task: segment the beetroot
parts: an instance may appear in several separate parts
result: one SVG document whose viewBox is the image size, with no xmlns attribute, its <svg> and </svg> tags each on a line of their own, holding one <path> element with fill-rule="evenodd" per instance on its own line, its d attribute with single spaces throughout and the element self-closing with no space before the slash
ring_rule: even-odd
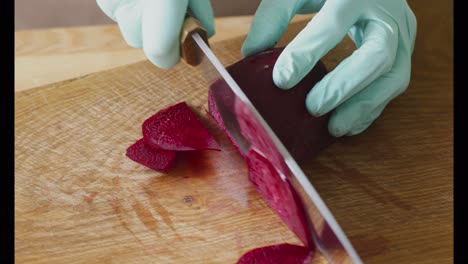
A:
<svg viewBox="0 0 468 264">
<path fill-rule="evenodd" d="M 174 151 L 158 149 L 151 147 L 145 143 L 144 139 L 140 139 L 133 144 L 127 148 L 126 155 L 128 157 L 134 161 L 145 166 L 154 170 L 164 172 L 170 169 L 174 163 L 176 156 L 176 152 Z"/>
<path fill-rule="evenodd" d="M 307 226 L 301 202 L 287 180 L 283 180 L 278 173 L 269 160 L 252 149 L 247 156 L 247 162 L 249 179 L 271 208 L 274 208 L 276 212 L 287 225 L 306 246 L 313 247 L 311 240 L 307 232 Z"/>
<path fill-rule="evenodd" d="M 305 247 L 285 243 L 276 245 L 259 248 L 254 249 L 246 253 L 238 260 L 237 264 L 301 264 L 310 263 L 314 252 Z"/>
<path fill-rule="evenodd" d="M 220 147 L 203 124 L 196 115 L 184 101 L 160 111 L 146 120 L 144 122 L 142 126 L 143 138 L 147 144 L 155 148 L 167 150 L 180 151 L 205 150 L 220 150 Z"/>
<path fill-rule="evenodd" d="M 331 112 L 318 118 L 309 114 L 305 105 L 306 97 L 311 88 L 327 74 L 327 70 L 320 60 L 306 77 L 290 90 L 284 90 L 277 88 L 272 79 L 272 73 L 274 65 L 283 48 L 276 48 L 245 58 L 226 68 L 228 71 L 287 149 L 299 164 L 311 158 L 336 140 L 328 131 L 328 123 Z M 271 207 L 304 244 L 307 248 L 301 248 L 302 256 L 306 257 L 314 246 L 310 233 L 314 232 L 313 227 L 308 227 L 305 218 L 304 207 L 294 189 L 287 178 L 288 170 L 273 143 L 267 135 L 265 130 L 251 118 L 252 114 L 246 105 L 231 94 L 226 94 L 226 83 L 222 80 L 218 80 L 211 85 L 208 97 L 209 112 L 239 151 L 240 150 L 226 128 L 218 108 L 220 106 L 228 109 L 227 113 L 236 121 L 242 136 L 250 142 L 250 150 L 248 154 L 240 152 L 246 160 L 249 172 L 249 178 L 257 190 Z M 289 261 L 286 246 L 280 250 L 272 246 L 251 251 L 241 258 L 238 263 L 302 263 L 303 259 Z M 217 106 L 214 98 L 223 103 Z"/>
<path fill-rule="evenodd" d="M 319 117 L 315 117 L 309 114 L 305 106 L 305 102 L 306 96 L 313 86 L 324 77 L 327 71 L 323 64 L 320 60 L 313 69 L 295 86 L 289 90 L 283 90 L 278 88 L 274 83 L 272 79 L 272 73 L 275 62 L 283 48 L 275 48 L 263 52 L 243 59 L 227 67 L 227 70 L 231 75 L 288 150 L 298 163 L 303 162 L 317 154 L 323 149 L 335 141 L 335 138 L 328 133 L 328 121 L 331 113 Z M 219 118 L 216 107 L 211 107 L 210 112 L 217 121 L 220 126 L 224 126 Z M 221 86 L 226 84 L 220 80 L 211 85 L 211 92 L 209 96 Z"/>
</svg>

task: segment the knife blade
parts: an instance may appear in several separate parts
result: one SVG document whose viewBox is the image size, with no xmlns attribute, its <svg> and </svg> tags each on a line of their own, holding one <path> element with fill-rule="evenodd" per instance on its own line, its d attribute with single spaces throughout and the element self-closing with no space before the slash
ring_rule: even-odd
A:
<svg viewBox="0 0 468 264">
<path fill-rule="evenodd" d="M 186 17 L 182 38 L 182 56 L 187 63 L 198 68 L 208 84 L 212 84 L 216 81 L 222 81 L 226 85 L 217 85 L 216 89 L 212 90 L 216 105 L 227 130 L 241 150 L 245 155 L 254 146 L 240 131 L 234 107 L 225 100 L 235 98 L 241 109 L 248 112 L 249 122 L 257 125 L 261 131 L 257 135 L 262 142 L 268 142 L 269 151 L 263 151 L 262 155 L 273 162 L 282 179 L 289 182 L 299 196 L 306 216 L 306 220 L 314 243 L 329 263 L 362 263 L 361 259 L 338 223 L 318 193 L 302 170 L 276 135 L 229 73 L 209 47 L 207 37 L 201 25 L 192 16 Z"/>
</svg>

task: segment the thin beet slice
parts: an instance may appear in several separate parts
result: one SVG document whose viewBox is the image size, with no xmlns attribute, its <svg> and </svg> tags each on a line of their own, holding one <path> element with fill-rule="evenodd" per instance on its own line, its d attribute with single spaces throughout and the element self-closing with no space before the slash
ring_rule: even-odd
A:
<svg viewBox="0 0 468 264">
<path fill-rule="evenodd" d="M 308 248 L 313 248 L 313 245 L 307 231 L 307 225 L 302 207 L 302 204 L 298 198 L 298 196 L 287 180 L 283 180 L 269 160 L 252 149 L 247 157 L 248 175 L 249 179 L 271 208 L 273 208 L 283 221 Z"/>
<path fill-rule="evenodd" d="M 210 89 L 209 88 L 208 103 L 208 108 L 209 112 L 215 120 L 218 125 L 222 130 L 236 149 L 244 159 L 246 158 L 244 154 L 236 143 L 234 139 L 230 134 L 224 124 L 222 120 L 221 114 L 220 114 L 216 103 L 214 98 L 212 94 L 212 90 Z M 228 104 L 227 108 L 228 107 L 232 108 L 234 104 L 234 97 L 229 97 L 231 98 L 224 98 L 224 102 Z M 219 88 L 220 85 L 227 85 L 224 81 L 218 80 L 216 84 Z"/>
<path fill-rule="evenodd" d="M 301 246 L 284 243 L 281 244 L 263 247 L 254 249 L 246 253 L 238 260 L 237 264 L 303 264 L 310 263 L 313 255 L 313 251 L 310 251 L 308 248 Z"/>
<path fill-rule="evenodd" d="M 146 120 L 144 122 L 142 126 L 143 137 L 146 143 L 155 148 L 177 151 L 208 150 L 220 150 L 220 147 L 197 116 L 185 102 L 181 102 L 160 111 Z"/>
<path fill-rule="evenodd" d="M 127 148 L 126 155 L 128 157 L 132 160 L 147 167 L 157 171 L 165 172 L 169 170 L 173 166 L 176 156 L 176 151 L 158 149 L 151 147 L 142 139 L 140 139 L 133 144 Z"/>
</svg>

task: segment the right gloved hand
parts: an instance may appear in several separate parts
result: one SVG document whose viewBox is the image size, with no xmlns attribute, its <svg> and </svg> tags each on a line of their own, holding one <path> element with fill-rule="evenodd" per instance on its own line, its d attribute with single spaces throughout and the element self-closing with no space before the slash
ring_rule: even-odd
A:
<svg viewBox="0 0 468 264">
<path fill-rule="evenodd" d="M 288 44 L 275 63 L 272 76 L 273 81 L 279 88 L 290 89 L 303 79 L 319 60 L 340 42 L 347 33 L 358 48 L 349 57 L 345 59 L 332 71 L 322 78 L 307 95 L 305 105 L 311 115 L 320 116 L 335 110 L 331 116 L 328 127 L 330 133 L 336 137 L 356 135 L 368 128 L 386 107 L 388 103 L 407 89 L 411 75 L 411 57 L 414 47 L 417 29 L 417 20 L 406 0 L 262 0 L 256 13 L 249 33 L 242 48 L 243 55 L 248 56 L 274 46 L 286 30 L 292 17 L 298 13 L 317 13 L 302 31 Z"/>
<path fill-rule="evenodd" d="M 209 0 L 97 0 L 98 5 L 106 15 L 118 23 L 119 27 L 124 38 L 128 45 L 137 48 L 142 48 L 148 59 L 155 65 L 162 68 L 168 68 L 172 67 L 178 63 L 180 59 L 180 38 L 181 30 L 188 8 L 192 12 L 191 15 L 198 19 L 207 32 L 208 37 L 214 36 L 214 17 L 212 8 Z"/>
</svg>

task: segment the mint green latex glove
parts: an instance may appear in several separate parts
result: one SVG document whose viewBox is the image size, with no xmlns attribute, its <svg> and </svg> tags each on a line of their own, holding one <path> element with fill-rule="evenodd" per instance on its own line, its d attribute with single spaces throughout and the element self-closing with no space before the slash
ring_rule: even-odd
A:
<svg viewBox="0 0 468 264">
<path fill-rule="evenodd" d="M 188 7 L 195 18 L 197 18 L 207 31 L 208 37 L 214 36 L 214 20 L 213 11 L 209 0 L 97 0 L 98 5 L 106 15 L 118 23 L 121 32 L 126 42 L 131 46 L 137 48 L 142 48 L 148 59 L 155 65 L 162 68 L 169 68 L 177 64 L 180 59 L 180 34 Z"/>
<path fill-rule="evenodd" d="M 258 8 L 248 35 L 241 50 L 245 57 L 274 46 L 286 29 L 293 16 L 298 13 L 318 12 L 307 25 L 284 50 L 276 62 L 273 72 L 273 79 L 276 85 L 283 89 L 289 89 L 299 82 L 329 50 L 333 48 L 348 34 L 356 45 L 357 50 L 323 78 L 306 97 L 306 107 L 313 116 L 321 116 L 336 108 L 328 124 L 329 131 L 333 136 L 354 135 L 362 132 L 378 117 L 389 102 L 407 89 L 410 80 L 411 60 L 416 34 L 416 18 L 405 0 L 263 0 Z"/>
</svg>

